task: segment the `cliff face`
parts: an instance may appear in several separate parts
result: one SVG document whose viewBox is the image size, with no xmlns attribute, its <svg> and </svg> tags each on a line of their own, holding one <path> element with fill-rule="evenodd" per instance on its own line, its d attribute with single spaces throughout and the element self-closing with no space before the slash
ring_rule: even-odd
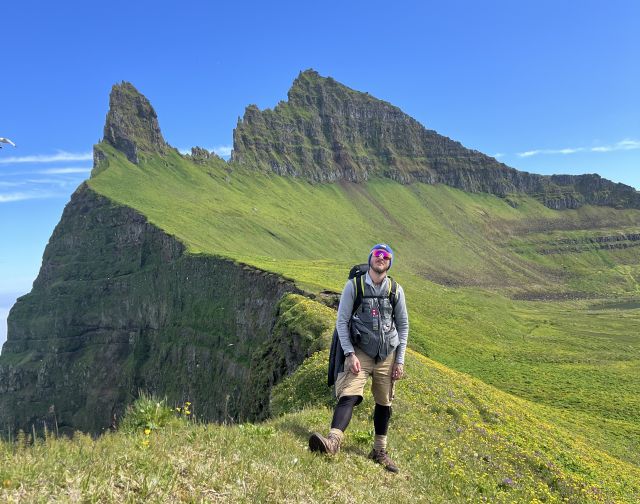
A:
<svg viewBox="0 0 640 504">
<path fill-rule="evenodd" d="M 296 287 L 277 276 L 212 257 L 187 255 L 180 243 L 153 226 L 132 209 L 115 205 L 83 185 L 73 196 L 51 238 L 44 255 L 42 268 L 31 293 L 19 299 L 10 312 L 8 338 L 0 358 L 0 425 L 28 429 L 33 422 L 39 430 L 45 421 L 51 429 L 54 410 L 61 429 L 97 432 L 109 426 L 115 415 L 118 419 L 140 389 L 167 396 L 170 402 L 192 401 L 195 414 L 206 420 L 260 418 L 266 414 L 270 386 L 295 368 L 308 354 L 312 343 L 279 323 L 278 303 L 284 294 L 296 291 Z M 288 356 L 283 360 L 271 363 L 263 359 L 265 349 Z M 260 374 L 254 371 L 256 361 L 261 362 Z"/>
<path fill-rule="evenodd" d="M 276 173 L 302 177 L 317 182 L 344 180 L 360 182 L 372 176 L 384 176 L 406 184 L 417 181 L 432 184 L 442 183 L 471 192 L 485 192 L 502 196 L 514 193 L 524 193 L 535 196 L 546 205 L 556 209 L 575 208 L 587 203 L 625 208 L 640 208 L 640 194 L 631 187 L 610 182 L 595 175 L 549 177 L 517 171 L 480 152 L 467 149 L 459 143 L 426 128 L 396 107 L 367 94 L 352 90 L 330 78 L 323 78 L 313 70 L 300 73 L 290 89 L 287 102 L 281 102 L 272 110 L 261 111 L 255 106 L 248 106 L 234 133 L 233 160 Z"/>
</svg>

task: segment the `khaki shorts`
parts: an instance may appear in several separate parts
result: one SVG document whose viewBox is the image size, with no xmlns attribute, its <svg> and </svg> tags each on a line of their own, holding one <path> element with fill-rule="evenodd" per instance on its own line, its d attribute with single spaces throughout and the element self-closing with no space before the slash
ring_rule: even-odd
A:
<svg viewBox="0 0 640 504">
<path fill-rule="evenodd" d="M 374 359 L 370 357 L 357 347 L 355 347 L 355 353 L 359 360 L 361 365 L 361 370 L 358 374 L 354 374 L 347 368 L 345 359 L 345 371 L 338 374 L 336 382 L 336 396 L 339 400 L 342 396 L 363 396 L 364 389 L 368 377 L 372 376 L 372 383 L 371 390 L 376 403 L 382 406 L 390 406 L 394 397 L 395 382 L 392 378 L 392 368 L 395 361 L 395 352 L 388 356 L 386 360 L 375 363 Z"/>
</svg>

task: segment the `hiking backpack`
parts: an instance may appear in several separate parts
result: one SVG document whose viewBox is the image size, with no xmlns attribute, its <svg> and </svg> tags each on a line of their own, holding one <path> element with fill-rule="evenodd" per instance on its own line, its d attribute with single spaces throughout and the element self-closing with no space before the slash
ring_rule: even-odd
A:
<svg viewBox="0 0 640 504">
<path fill-rule="evenodd" d="M 344 360 L 345 358 L 336 327 L 334 329 L 330 351 L 328 371 L 328 387 L 334 386 L 338 374 L 344 370 Z M 381 296 L 364 296 L 364 290 L 365 276 L 369 268 L 369 264 L 360 264 L 352 267 L 349 273 L 348 279 L 353 281 L 356 289 L 356 295 L 352 310 L 352 316 L 361 305 L 363 299 L 373 297 L 378 298 Z M 387 296 L 391 304 L 393 310 L 395 310 L 397 293 L 397 283 L 393 278 L 388 277 L 390 281 Z"/>
</svg>

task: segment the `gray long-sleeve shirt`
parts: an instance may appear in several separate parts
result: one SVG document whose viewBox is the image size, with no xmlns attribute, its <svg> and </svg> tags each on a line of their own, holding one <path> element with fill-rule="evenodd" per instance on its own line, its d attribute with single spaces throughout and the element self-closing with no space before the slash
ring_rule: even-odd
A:
<svg viewBox="0 0 640 504">
<path fill-rule="evenodd" d="M 336 325 L 341 345 L 345 354 L 354 351 L 349 332 L 349 324 L 352 314 L 353 306 L 356 296 L 356 289 L 352 279 L 347 281 L 342 293 L 339 305 Z M 394 321 L 398 332 L 399 342 L 395 359 L 397 363 L 403 364 L 407 344 L 409 329 L 409 324 L 404 293 L 402 287 L 398 284 L 396 295 L 396 304 L 394 310 Z M 387 276 L 379 286 L 374 285 L 368 272 L 365 274 L 365 281 L 373 290 L 375 295 L 384 296 L 389 291 L 388 278 Z"/>
</svg>

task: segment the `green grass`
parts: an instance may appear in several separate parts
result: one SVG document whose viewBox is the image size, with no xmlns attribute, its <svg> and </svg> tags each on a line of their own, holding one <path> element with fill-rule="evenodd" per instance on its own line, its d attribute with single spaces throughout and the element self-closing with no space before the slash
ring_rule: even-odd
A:
<svg viewBox="0 0 640 504">
<path fill-rule="evenodd" d="M 509 289 L 514 292 L 561 291 L 568 289 L 566 276 L 586 276 L 592 273 L 565 268 L 556 260 L 519 253 L 509 244 L 518 239 L 525 241 L 529 233 L 558 229 L 607 229 L 609 225 L 639 231 L 640 212 L 633 210 L 618 211 L 607 208 L 582 208 L 576 211 L 558 212 L 549 209 L 530 198 L 520 198 L 519 208 L 513 208 L 500 198 L 484 194 L 469 194 L 449 187 L 418 184 L 404 186 L 388 180 L 377 179 L 365 184 L 311 184 L 303 180 L 260 173 L 215 159 L 204 165 L 192 164 L 174 152 L 165 158 L 150 157 L 137 166 L 129 163 L 110 146 L 100 144 L 109 159 L 109 168 L 90 180 L 91 187 L 117 201 L 141 210 L 150 220 L 185 243 L 191 252 L 223 255 L 290 276 L 317 288 L 340 288 L 344 274 L 334 268 L 335 263 L 348 265 L 364 255 L 372 243 L 383 238 L 394 246 L 398 256 L 397 271 L 433 279 L 483 287 Z M 635 295 L 637 286 L 612 286 L 609 281 L 612 277 L 628 283 L 628 274 L 614 269 L 618 262 L 603 253 L 593 251 L 573 258 L 608 271 L 609 277 L 594 285 L 591 294 Z M 636 264 L 639 252 L 630 249 L 626 257 Z M 314 271 L 304 272 L 306 266 L 312 266 Z"/>
<path fill-rule="evenodd" d="M 406 289 L 411 321 L 410 346 L 447 366 L 470 374 L 502 390 L 546 407 L 545 412 L 557 412 L 558 425 L 573 425 L 574 430 L 592 437 L 593 443 L 615 456 L 639 465 L 640 387 L 640 342 L 637 329 L 640 318 L 640 247 L 607 251 L 588 246 L 583 251 L 544 255 L 539 251 L 563 240 L 639 232 L 640 211 L 588 206 L 558 213 L 525 196 L 510 196 L 511 203 L 491 195 L 466 193 L 449 187 L 420 184 L 405 186 L 380 178 L 364 184 L 311 184 L 303 180 L 257 172 L 215 159 L 203 165 L 192 164 L 174 152 L 164 158 L 148 157 L 137 167 L 108 145 L 101 144 L 110 165 L 88 181 L 92 188 L 117 202 L 136 208 L 152 222 L 187 245 L 189 253 L 222 256 L 284 275 L 309 292 L 340 291 L 351 264 L 364 261 L 370 245 L 380 241 L 390 242 L 397 254 L 392 273 Z M 606 308 L 614 301 L 625 309 Z"/>
<path fill-rule="evenodd" d="M 584 438 L 546 421 L 543 411 L 536 404 L 518 399 L 410 351 L 407 355 L 407 378 L 399 382 L 389 434 L 390 453 L 401 468 L 401 474 L 391 475 L 366 458 L 372 439 L 372 398 L 367 390 L 364 404 L 357 408 L 341 452 L 331 459 L 308 452 L 307 439 L 312 430 L 326 431 L 330 422 L 329 389 L 318 385 L 318 378 L 325 375 L 327 352 L 318 352 L 274 391 L 274 402 L 288 405 L 274 418 L 261 424 L 202 425 L 175 418 L 162 428 L 146 433 L 142 427 L 135 433 L 119 432 L 93 439 L 79 433 L 72 439 L 39 439 L 35 445 L 0 443 L 0 500 L 8 502 L 56 501 L 111 502 L 212 502 L 375 502 L 389 500 L 397 502 L 574 502 L 636 502 L 640 495 L 640 470 L 635 466 L 618 460 L 596 448 Z M 297 402 L 286 401 L 286 396 L 294 389 Z"/>
</svg>

